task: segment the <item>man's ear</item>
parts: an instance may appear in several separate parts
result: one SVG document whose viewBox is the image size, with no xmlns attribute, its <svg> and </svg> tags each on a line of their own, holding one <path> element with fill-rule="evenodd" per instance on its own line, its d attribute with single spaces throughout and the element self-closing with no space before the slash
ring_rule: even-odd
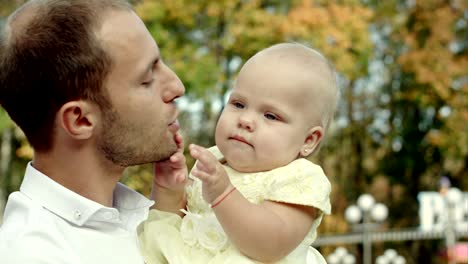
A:
<svg viewBox="0 0 468 264">
<path fill-rule="evenodd" d="M 300 156 L 305 157 L 309 156 L 319 145 L 322 140 L 323 136 L 323 128 L 320 126 L 316 126 L 312 128 L 311 128 L 308 133 L 303 145 L 301 148 L 300 152 Z"/>
<path fill-rule="evenodd" d="M 78 140 L 83 139 L 87 139 L 91 137 L 95 128 L 96 124 L 96 115 L 95 106 L 90 103 L 90 102 L 80 100 L 76 101 L 72 101 L 68 102 L 62 106 L 59 110 L 57 114 L 58 120 L 60 125 L 67 134 L 71 137 Z"/>
</svg>

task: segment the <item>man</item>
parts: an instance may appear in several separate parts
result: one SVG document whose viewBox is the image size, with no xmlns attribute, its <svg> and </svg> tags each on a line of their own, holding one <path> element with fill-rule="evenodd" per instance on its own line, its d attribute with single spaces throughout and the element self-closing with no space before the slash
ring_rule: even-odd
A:
<svg viewBox="0 0 468 264">
<path fill-rule="evenodd" d="M 34 149 L 34 159 L 28 165 L 20 190 L 10 196 L 5 209 L 4 222 L 0 230 L 0 263 L 142 263 L 136 239 L 136 226 L 146 218 L 151 201 L 118 183 L 126 166 L 168 159 L 177 149 L 176 134 L 178 129 L 177 116 L 174 100 L 185 93 L 183 85 L 176 75 L 163 63 L 158 47 L 143 23 L 124 0 L 34 0 L 28 2 L 10 16 L 0 39 L 0 103 L 24 132 Z"/>
</svg>

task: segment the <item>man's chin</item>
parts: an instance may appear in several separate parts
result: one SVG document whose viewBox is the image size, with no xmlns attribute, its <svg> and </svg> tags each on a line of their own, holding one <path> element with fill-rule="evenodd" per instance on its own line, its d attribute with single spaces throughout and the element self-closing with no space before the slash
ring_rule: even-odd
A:
<svg viewBox="0 0 468 264">
<path fill-rule="evenodd" d="M 172 155 L 172 154 L 168 156 L 159 157 L 152 161 L 153 162 L 163 162 L 169 160 L 169 159 Z"/>
<path fill-rule="evenodd" d="M 168 151 L 164 153 L 159 153 L 156 155 L 147 155 L 145 159 L 145 157 L 134 157 L 131 159 L 117 160 L 113 160 L 113 164 L 124 167 L 134 166 L 147 164 L 164 161 L 169 159 L 176 151 L 172 151 L 170 152 Z"/>
<path fill-rule="evenodd" d="M 177 152 L 177 147 L 176 145 L 172 145 L 174 146 L 169 149 L 166 150 L 168 151 L 165 151 L 159 154 L 153 161 L 154 162 L 160 162 L 168 160 L 169 158 Z"/>
</svg>

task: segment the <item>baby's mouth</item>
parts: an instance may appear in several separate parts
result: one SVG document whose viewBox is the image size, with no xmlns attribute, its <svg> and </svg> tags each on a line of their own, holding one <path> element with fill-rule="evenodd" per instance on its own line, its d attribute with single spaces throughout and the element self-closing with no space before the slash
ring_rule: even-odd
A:
<svg viewBox="0 0 468 264">
<path fill-rule="evenodd" d="M 252 147 L 254 146 L 244 138 L 240 136 L 236 135 L 234 136 L 232 136 L 227 139 L 232 140 L 233 140 L 243 143 Z"/>
</svg>

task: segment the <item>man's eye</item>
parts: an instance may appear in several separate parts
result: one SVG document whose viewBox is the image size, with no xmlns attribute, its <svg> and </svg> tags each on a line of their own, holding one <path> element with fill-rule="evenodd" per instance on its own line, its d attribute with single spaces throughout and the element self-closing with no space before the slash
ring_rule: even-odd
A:
<svg viewBox="0 0 468 264">
<path fill-rule="evenodd" d="M 154 79 L 150 79 L 152 80 L 147 81 L 140 83 L 144 86 L 148 86 L 152 84 Z"/>
<path fill-rule="evenodd" d="M 278 120 L 278 117 L 276 115 L 269 113 L 265 113 L 264 115 L 266 119 L 271 120 Z"/>
</svg>

